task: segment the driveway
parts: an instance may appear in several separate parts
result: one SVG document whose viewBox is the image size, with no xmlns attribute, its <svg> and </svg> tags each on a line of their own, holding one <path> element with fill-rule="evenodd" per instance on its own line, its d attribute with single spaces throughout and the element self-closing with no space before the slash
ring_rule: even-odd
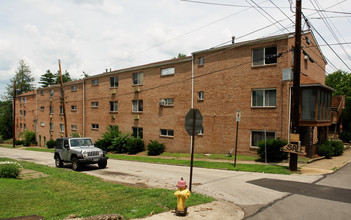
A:
<svg viewBox="0 0 351 220">
<path fill-rule="evenodd" d="M 205 194 L 215 198 L 220 201 L 231 202 L 233 210 L 237 212 L 236 219 L 244 217 L 244 215 L 241 209 L 245 211 L 245 216 L 251 216 L 264 207 L 288 196 L 292 192 L 273 189 L 259 184 L 262 179 L 268 179 L 273 182 L 284 181 L 302 184 L 311 183 L 315 182 L 323 177 L 322 175 L 282 175 L 258 173 L 230 171 L 200 168 L 195 167 L 193 171 L 193 184 L 192 188 L 193 192 Z M 177 181 L 182 177 L 189 183 L 189 167 L 138 162 L 115 160 L 110 159 L 106 169 L 101 170 L 94 166 L 90 166 L 83 172 L 87 174 L 99 177 L 109 181 L 139 185 L 145 185 L 149 187 L 164 188 L 176 190 Z M 4 148 L 0 148 L 0 157 L 6 157 L 18 160 L 24 160 L 54 167 L 53 153 L 29 151 L 16 149 Z"/>
</svg>

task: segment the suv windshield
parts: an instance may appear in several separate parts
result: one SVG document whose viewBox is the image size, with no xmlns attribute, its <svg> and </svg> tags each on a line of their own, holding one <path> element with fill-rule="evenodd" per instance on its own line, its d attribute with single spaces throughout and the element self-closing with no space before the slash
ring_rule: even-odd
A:
<svg viewBox="0 0 351 220">
<path fill-rule="evenodd" d="M 91 140 L 92 139 L 71 139 L 70 142 L 70 146 L 73 147 L 89 146 L 92 146 L 93 144 Z"/>
</svg>

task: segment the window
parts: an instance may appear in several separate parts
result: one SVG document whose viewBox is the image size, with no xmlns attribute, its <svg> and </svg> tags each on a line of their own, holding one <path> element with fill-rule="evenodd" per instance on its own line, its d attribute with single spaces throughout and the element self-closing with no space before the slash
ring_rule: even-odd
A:
<svg viewBox="0 0 351 220">
<path fill-rule="evenodd" d="M 22 117 L 22 110 L 20 110 L 20 117 Z"/>
<path fill-rule="evenodd" d="M 134 127 L 132 128 L 133 136 L 134 137 L 136 138 L 139 137 L 142 139 L 143 137 L 143 128 L 138 127 Z"/>
<path fill-rule="evenodd" d="M 26 97 L 23 98 L 23 103 L 26 103 Z"/>
<path fill-rule="evenodd" d="M 76 131 L 77 129 L 77 125 L 71 125 L 71 129 L 72 131 Z"/>
<path fill-rule="evenodd" d="M 119 87 L 118 86 L 118 76 L 114 76 L 116 77 L 110 77 L 110 87 L 113 88 Z"/>
<path fill-rule="evenodd" d="M 50 97 L 53 97 L 54 93 L 54 90 L 50 90 Z"/>
<path fill-rule="evenodd" d="M 175 68 L 173 67 L 169 68 L 167 68 L 161 69 L 161 76 L 169 75 L 173 75 L 175 72 Z"/>
<path fill-rule="evenodd" d="M 92 85 L 95 86 L 99 85 L 99 79 L 94 79 L 96 80 L 92 80 Z"/>
<path fill-rule="evenodd" d="M 258 142 L 264 140 L 265 136 L 265 132 L 263 131 L 251 131 L 251 147 L 258 147 Z M 266 131 L 266 140 L 271 139 L 275 139 L 275 132 L 271 131 Z"/>
<path fill-rule="evenodd" d="M 45 107 L 44 109 L 44 106 L 41 106 L 40 109 L 42 111 L 44 111 Z"/>
<path fill-rule="evenodd" d="M 132 112 L 143 112 L 143 100 L 133 100 L 132 103 Z"/>
<path fill-rule="evenodd" d="M 204 100 L 204 91 L 200 91 L 199 93 L 198 91 L 198 100 Z"/>
<path fill-rule="evenodd" d="M 315 114 L 316 114 L 315 110 L 316 102 L 315 103 L 316 95 L 316 90 L 312 88 L 303 88 L 301 92 L 302 93 L 301 98 L 301 120 L 315 120 Z"/>
<path fill-rule="evenodd" d="M 174 104 L 174 99 L 172 98 L 167 98 L 165 99 L 161 99 L 160 102 L 160 106 L 173 106 Z"/>
<path fill-rule="evenodd" d="M 45 125 L 45 123 L 43 122 L 41 122 L 41 127 L 44 127 Z"/>
<path fill-rule="evenodd" d="M 199 57 L 198 60 L 198 66 L 203 66 L 204 64 L 204 57 Z"/>
<path fill-rule="evenodd" d="M 23 129 L 26 130 L 26 124 L 23 124 Z"/>
<path fill-rule="evenodd" d="M 143 73 L 141 72 L 139 73 L 133 73 L 132 78 L 133 76 L 133 85 L 142 85 L 143 83 Z"/>
<path fill-rule="evenodd" d="M 277 47 L 275 46 L 273 47 L 269 47 L 257 49 L 253 49 L 252 54 L 252 65 L 255 66 L 271 64 L 277 63 Z"/>
<path fill-rule="evenodd" d="M 71 89 L 72 93 L 73 92 L 77 91 L 77 87 L 76 86 L 72 86 Z"/>
<path fill-rule="evenodd" d="M 95 108 L 99 106 L 99 102 L 91 102 L 91 106 L 94 108 L 95 106 Z"/>
<path fill-rule="evenodd" d="M 204 133 L 204 129 L 202 128 L 199 132 L 198 136 L 199 135 L 201 135 L 201 137 Z"/>
<path fill-rule="evenodd" d="M 276 105 L 276 89 L 259 89 L 255 90 L 252 90 L 252 107 L 275 107 Z"/>
<path fill-rule="evenodd" d="M 110 101 L 110 112 L 118 112 L 118 101 Z"/>
<path fill-rule="evenodd" d="M 64 132 L 65 131 L 65 127 L 64 124 L 60 124 L 60 132 Z"/>
<path fill-rule="evenodd" d="M 174 137 L 174 130 L 164 129 L 160 129 L 160 134 L 161 136 Z"/>
<path fill-rule="evenodd" d="M 20 129 L 22 129 L 22 123 L 20 123 Z"/>
<path fill-rule="evenodd" d="M 23 110 L 23 115 L 25 118 L 26 114 L 26 110 Z"/>
<path fill-rule="evenodd" d="M 71 107 L 71 111 L 77 111 L 77 105 L 72 105 Z"/>
<path fill-rule="evenodd" d="M 92 124 L 92 129 L 97 130 L 99 129 L 99 124 Z"/>
<path fill-rule="evenodd" d="M 59 106 L 60 110 L 60 114 L 64 114 L 64 110 L 63 106 Z"/>
<path fill-rule="evenodd" d="M 20 104 L 22 104 L 23 100 L 21 96 L 20 100 Z"/>
<path fill-rule="evenodd" d="M 53 114 L 53 106 L 49 106 L 49 113 L 52 114 Z"/>
<path fill-rule="evenodd" d="M 53 128 L 53 123 L 49 123 L 50 132 L 51 131 L 55 130 Z"/>
<path fill-rule="evenodd" d="M 45 92 L 43 91 L 40 92 L 41 96 L 44 96 Z"/>
</svg>

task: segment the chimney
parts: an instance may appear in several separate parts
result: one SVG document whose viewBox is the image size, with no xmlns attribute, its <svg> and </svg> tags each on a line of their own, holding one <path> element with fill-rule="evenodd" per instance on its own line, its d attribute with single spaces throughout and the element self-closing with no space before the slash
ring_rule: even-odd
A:
<svg viewBox="0 0 351 220">
<path fill-rule="evenodd" d="M 106 74 L 108 71 L 108 69 L 106 69 Z"/>
</svg>

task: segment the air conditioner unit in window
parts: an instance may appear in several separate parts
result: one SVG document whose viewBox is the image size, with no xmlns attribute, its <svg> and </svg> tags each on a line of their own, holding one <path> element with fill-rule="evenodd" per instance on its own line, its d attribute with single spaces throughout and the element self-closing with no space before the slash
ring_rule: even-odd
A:
<svg viewBox="0 0 351 220">
<path fill-rule="evenodd" d="M 51 113 L 49 117 L 52 119 L 53 117 L 53 115 Z"/>
<path fill-rule="evenodd" d="M 134 88 L 136 93 L 140 92 L 140 87 L 136 87 Z"/>
<path fill-rule="evenodd" d="M 116 89 L 112 89 L 111 92 L 112 95 L 114 95 L 118 92 L 117 91 Z"/>
<path fill-rule="evenodd" d="M 49 98 L 49 101 L 52 102 L 53 101 L 52 98 Z"/>
<path fill-rule="evenodd" d="M 164 106 L 166 103 L 167 102 L 163 99 L 162 98 L 159 102 L 159 106 Z"/>
<path fill-rule="evenodd" d="M 140 115 L 135 115 L 134 118 L 135 120 L 139 120 L 140 119 Z"/>
</svg>

